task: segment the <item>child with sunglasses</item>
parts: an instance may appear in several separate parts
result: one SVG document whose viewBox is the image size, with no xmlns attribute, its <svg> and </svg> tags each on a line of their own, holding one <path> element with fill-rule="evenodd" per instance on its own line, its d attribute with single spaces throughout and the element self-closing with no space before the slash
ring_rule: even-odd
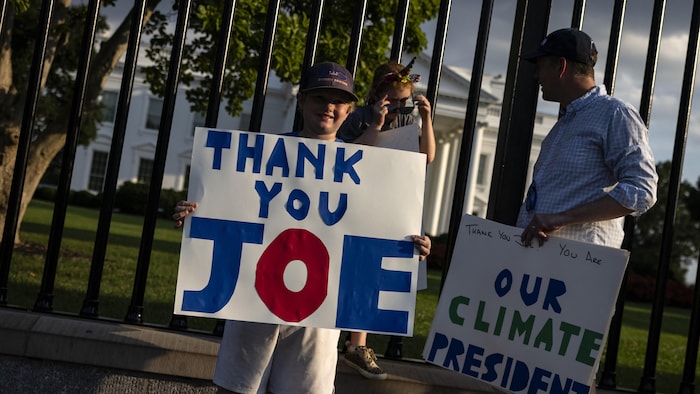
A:
<svg viewBox="0 0 700 394">
<path fill-rule="evenodd" d="M 420 75 L 410 73 L 415 60 L 415 56 L 408 65 L 404 66 L 394 61 L 380 65 L 374 72 L 373 82 L 364 106 L 356 108 L 349 116 L 338 131 L 338 137 L 344 141 L 369 145 L 374 145 L 380 132 L 413 124 L 414 120 L 413 112 L 416 108 L 421 118 L 421 131 L 419 139 L 419 152 L 426 154 L 427 164 L 433 161 L 435 154 L 435 139 L 433 129 L 430 103 L 424 95 L 414 94 L 414 84 L 420 80 Z"/>
<path fill-rule="evenodd" d="M 418 94 L 414 95 L 414 84 L 419 81 L 420 75 L 410 73 L 415 60 L 415 56 L 406 67 L 392 60 L 380 66 L 375 70 L 372 84 L 365 105 L 357 108 L 350 114 L 338 131 L 338 137 L 344 141 L 369 145 L 374 145 L 380 132 L 413 124 L 414 120 L 413 112 L 417 108 L 422 123 L 419 139 L 419 150 L 426 155 L 427 164 L 433 161 L 435 154 L 435 141 L 432 123 L 430 103 L 425 96 Z M 347 365 L 356 370 L 365 378 L 379 380 L 386 379 L 387 375 L 376 363 L 377 359 L 373 349 L 366 347 L 367 332 L 349 332 L 349 338 L 345 344 L 345 352 L 343 360 Z M 426 236 L 422 238 L 430 244 L 430 239 Z M 421 261 L 427 256 L 421 254 Z"/>
</svg>

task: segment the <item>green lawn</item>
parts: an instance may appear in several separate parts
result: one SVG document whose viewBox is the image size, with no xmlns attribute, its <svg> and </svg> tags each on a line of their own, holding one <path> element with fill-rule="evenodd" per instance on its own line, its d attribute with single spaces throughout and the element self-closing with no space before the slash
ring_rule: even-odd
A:
<svg viewBox="0 0 700 394">
<path fill-rule="evenodd" d="M 78 207 L 69 207 L 57 271 L 53 308 L 56 312 L 78 314 L 85 298 L 99 211 Z M 99 315 L 105 318 L 123 320 L 127 313 L 131 297 L 143 221 L 142 217 L 115 213 L 112 219 L 100 290 Z M 30 205 L 21 228 L 21 237 L 25 245 L 14 250 L 8 289 L 9 304 L 31 308 L 36 300 L 42 276 L 53 205 L 49 202 L 34 200 Z M 160 220 L 157 225 L 150 263 L 143 317 L 146 324 L 167 325 L 171 319 L 176 282 L 181 231 L 173 229 L 170 220 Z M 619 387 L 637 389 L 643 368 L 651 306 L 642 304 L 628 304 L 625 308 L 617 375 Z M 656 386 L 658 392 L 677 392 L 681 380 L 690 310 L 665 307 L 663 329 L 657 367 Z M 403 357 L 419 359 L 430 327 L 437 302 L 441 273 L 437 271 L 429 271 L 429 288 L 418 293 L 413 338 L 403 338 Z M 209 331 L 213 330 L 216 321 L 210 319 L 188 318 L 188 328 Z M 384 353 L 389 337 L 370 334 L 367 342 L 380 354 Z"/>
</svg>

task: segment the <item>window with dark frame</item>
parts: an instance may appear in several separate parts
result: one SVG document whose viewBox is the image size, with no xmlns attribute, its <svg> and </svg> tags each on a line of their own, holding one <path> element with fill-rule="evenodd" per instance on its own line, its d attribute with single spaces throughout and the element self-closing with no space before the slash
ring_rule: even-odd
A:
<svg viewBox="0 0 700 394">
<path fill-rule="evenodd" d="M 146 123 L 145 125 L 146 129 L 156 130 L 160 127 L 160 122 L 163 106 L 163 100 L 158 98 L 149 98 L 147 113 Z"/>
<path fill-rule="evenodd" d="M 479 159 L 479 161 L 477 169 L 477 184 L 481 185 L 485 185 L 486 170 L 488 155 L 484 154 L 480 154 Z"/>
<path fill-rule="evenodd" d="M 88 190 L 97 192 L 101 192 L 103 188 L 106 172 L 108 160 L 108 152 L 100 151 L 93 151 L 89 177 L 88 184 Z"/>
<path fill-rule="evenodd" d="M 137 179 L 138 183 L 146 184 L 150 184 L 153 169 L 154 165 L 154 160 L 145 158 L 140 158 Z"/>
<path fill-rule="evenodd" d="M 114 123 L 116 118 L 117 105 L 118 101 L 118 92 L 105 90 L 101 93 L 102 115 L 102 122 L 107 123 Z"/>
</svg>

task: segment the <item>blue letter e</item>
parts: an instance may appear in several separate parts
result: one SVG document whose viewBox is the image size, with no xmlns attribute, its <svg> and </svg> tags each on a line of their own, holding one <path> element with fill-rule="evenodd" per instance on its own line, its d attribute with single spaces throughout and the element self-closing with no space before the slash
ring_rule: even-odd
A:
<svg viewBox="0 0 700 394">
<path fill-rule="evenodd" d="M 214 240 L 213 248 L 212 265 L 209 281 L 202 290 L 196 291 L 185 290 L 182 303 L 182 310 L 209 313 L 214 313 L 222 309 L 228 302 L 232 296 L 238 279 L 242 249 L 243 243 L 250 243 L 261 244 L 263 239 L 263 232 L 264 226 L 261 224 L 231 221 L 199 217 L 192 217 L 190 229 L 190 238 Z"/>
<path fill-rule="evenodd" d="M 352 236 L 345 236 L 344 240 L 336 322 L 336 326 L 340 328 L 399 333 L 408 333 L 408 311 L 382 310 L 378 308 L 379 291 L 400 292 L 410 292 L 411 286 L 411 272 L 385 270 L 381 268 L 382 257 L 412 258 L 414 254 L 414 246 L 412 242 Z"/>
</svg>

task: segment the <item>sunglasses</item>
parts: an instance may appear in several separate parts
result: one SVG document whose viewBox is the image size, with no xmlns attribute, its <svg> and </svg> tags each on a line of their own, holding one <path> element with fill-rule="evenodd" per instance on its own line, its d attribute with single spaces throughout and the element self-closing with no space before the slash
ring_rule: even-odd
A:
<svg viewBox="0 0 700 394">
<path fill-rule="evenodd" d="M 389 113 L 397 113 L 405 115 L 411 114 L 415 108 L 415 103 L 413 99 L 413 95 L 411 93 L 410 102 L 414 105 L 408 106 L 395 106 L 389 105 L 388 104 L 387 109 Z"/>
</svg>

